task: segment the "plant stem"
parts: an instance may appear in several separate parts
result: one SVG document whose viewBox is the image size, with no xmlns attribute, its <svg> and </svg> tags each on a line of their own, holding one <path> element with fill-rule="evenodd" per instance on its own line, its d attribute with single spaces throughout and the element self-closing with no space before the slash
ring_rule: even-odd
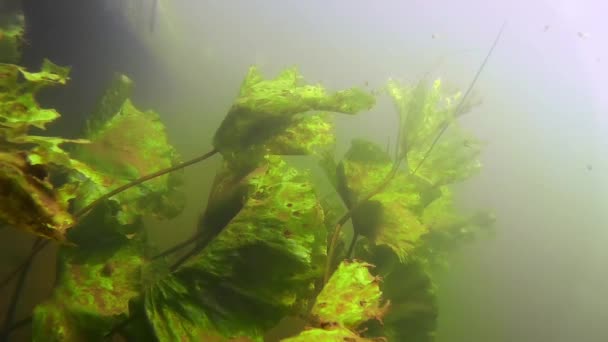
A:
<svg viewBox="0 0 608 342">
<path fill-rule="evenodd" d="M 347 251 L 346 257 L 349 259 L 349 258 L 351 258 L 357 240 L 359 236 L 360 235 L 356 232 L 354 232 L 353 235 L 351 242 Z"/>
<path fill-rule="evenodd" d="M 466 100 L 469 96 L 480 75 L 488 61 L 492 53 L 500 39 L 506 25 L 506 22 L 504 22 L 499 31 L 493 43 L 484 60 L 478 69 L 473 79 L 464 95 L 453 113 L 456 118 L 462 110 Z M 427 159 L 439 140 L 445 132 L 450 125 L 450 121 L 446 121 L 442 123 L 442 124 L 439 132 L 433 141 L 431 145 L 424 155 L 422 159 L 412 173 L 415 174 Z"/>
<path fill-rule="evenodd" d="M 366 197 L 359 201 L 348 210 L 338 221 L 334 230 L 331 241 L 329 246 L 324 277 L 324 284 L 326 284 L 332 272 L 331 273 L 335 251 L 341 230 L 342 226 L 351 218 L 353 213 L 363 204 L 382 191 L 389 185 L 391 180 L 393 179 L 397 172 L 403 156 L 395 161 L 392 168 L 379 186 L 368 194 Z"/>
<path fill-rule="evenodd" d="M 36 248 L 32 250 L 25 261 L 11 272 L 6 278 L 4 278 L 0 284 L 0 289 L 4 287 L 9 284 L 11 280 L 27 267 L 29 262 L 29 258 L 34 256 L 38 253 L 48 244 L 50 240 L 45 240 L 39 236 L 36 241 L 38 242 Z"/>
<path fill-rule="evenodd" d="M 207 159 L 218 153 L 218 149 L 212 149 L 212 150 L 200 156 L 190 160 L 168 168 L 149 174 L 119 187 L 101 196 L 74 214 L 76 218 L 80 219 L 98 205 L 104 201 L 128 189 L 138 185 L 144 182 L 184 168 Z"/>
<path fill-rule="evenodd" d="M 184 248 L 193 243 L 194 243 L 203 235 L 202 232 L 199 232 L 194 235 L 188 239 L 164 251 L 159 254 L 152 257 L 152 260 L 154 260 L 168 255 L 176 252 Z"/>
</svg>

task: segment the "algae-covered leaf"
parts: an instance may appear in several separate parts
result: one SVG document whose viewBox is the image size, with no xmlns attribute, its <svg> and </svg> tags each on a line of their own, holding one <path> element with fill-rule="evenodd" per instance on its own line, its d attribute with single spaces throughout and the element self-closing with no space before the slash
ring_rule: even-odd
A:
<svg viewBox="0 0 608 342">
<path fill-rule="evenodd" d="M 29 72 L 24 68 L 19 68 L 20 71 L 24 78 L 35 88 L 51 85 L 57 84 L 62 85 L 66 84 L 69 79 L 68 74 L 69 76 L 70 68 L 68 67 L 62 67 L 57 65 L 53 63 L 48 59 L 44 59 L 42 64 L 41 71 L 33 73 Z"/>
<path fill-rule="evenodd" d="M 334 189 L 337 191 L 338 189 L 337 171 L 338 165 L 336 161 L 334 151 L 327 150 L 320 154 L 320 157 L 318 163 L 319 166 Z"/>
<path fill-rule="evenodd" d="M 444 103 L 439 102 L 442 100 L 441 95 L 440 81 L 434 82 L 431 89 L 427 89 L 428 86 L 425 80 L 421 80 L 414 86 L 404 86 L 394 80 L 389 80 L 387 87 L 389 95 L 392 97 L 401 118 L 401 141 L 399 142 L 402 152 L 406 153 L 419 145 L 437 131 L 441 124 L 446 120 L 451 119 L 449 108 L 445 108 Z M 447 97 L 446 102 L 451 104 L 453 99 Z"/>
<path fill-rule="evenodd" d="M 221 213 L 221 208 L 242 208 L 238 212 L 228 216 L 226 220 L 203 221 L 209 225 L 218 225 L 220 231 L 214 231 L 215 237 L 199 252 L 174 272 L 152 286 L 146 292 L 145 305 L 147 316 L 159 340 L 198 340 L 210 336 L 221 336 L 225 338 L 248 337 L 259 342 L 264 331 L 272 327 L 287 314 L 303 311 L 313 289 L 314 281 L 321 276 L 325 258 L 326 238 L 322 210 L 306 174 L 288 166 L 282 159 L 276 156 L 270 156 L 265 159 L 265 165 L 242 177 L 235 176 L 231 184 L 242 183 L 246 191 L 240 196 L 218 196 L 223 191 L 216 191 L 217 196 L 212 196 L 209 201 L 222 201 L 215 205 L 215 212 Z M 227 187 L 226 181 L 217 181 L 215 187 Z M 216 226 L 208 228 L 218 230 Z M 223 176 L 227 180 L 232 178 Z"/>
<path fill-rule="evenodd" d="M 341 327 L 336 327 L 329 329 L 323 329 L 317 328 L 305 330 L 298 335 L 294 337 L 283 339 L 280 342 L 365 342 L 384 341 L 381 339 L 371 339 L 363 338 L 348 329 Z"/>
<path fill-rule="evenodd" d="M 94 111 L 86 123 L 86 128 L 85 135 L 91 135 L 98 131 L 103 129 L 106 124 L 118 113 L 119 113 L 124 103 L 129 99 L 132 94 L 134 86 L 134 82 L 130 78 L 125 75 L 117 73 L 114 76 L 104 95 L 100 99 Z"/>
<path fill-rule="evenodd" d="M 385 247 L 376 247 L 370 246 L 367 250 L 357 254 L 369 262 L 373 262 L 379 267 L 369 270 L 376 276 L 380 276 L 383 280 L 380 284 L 380 290 L 386 300 L 390 301 L 391 305 L 384 317 L 382 324 L 375 321 L 369 321 L 360 328 L 364 331 L 362 335 L 368 338 L 386 337 L 388 341 L 402 341 L 429 342 L 433 341 L 437 325 L 438 308 L 435 285 L 432 281 L 428 265 L 422 258 L 411 258 L 406 261 L 401 261 L 393 251 Z"/>
<path fill-rule="evenodd" d="M 87 137 L 91 143 L 79 147 L 74 153 L 74 157 L 81 165 L 72 176 L 72 181 L 81 184 L 76 194 L 75 208 L 79 209 L 89 204 L 102 195 L 133 180 L 171 166 L 177 162 L 177 153 L 169 143 L 165 129 L 157 114 L 151 111 L 142 112 L 134 106 L 121 90 L 123 83 L 118 82 L 108 91 L 95 116 L 91 120 Z M 179 174 L 172 173 L 154 179 L 114 196 L 109 200 L 116 204 L 118 209 L 117 216 L 121 224 L 131 223 L 138 217 L 145 213 L 169 218 L 180 212 L 184 203 L 176 197 L 175 187 L 180 183 Z M 124 75 L 120 80 L 130 82 Z M 112 114 L 108 112 L 112 110 L 118 110 Z"/>
<path fill-rule="evenodd" d="M 86 225 L 78 229 L 97 229 L 96 239 L 88 240 L 87 245 L 76 248 L 64 248 L 60 250 L 59 261 L 59 274 L 56 286 L 51 297 L 35 308 L 33 319 L 33 340 L 76 342 L 81 341 L 101 341 L 105 335 L 130 314 L 129 302 L 139 296 L 141 287 L 140 270 L 143 264 L 141 241 L 134 241 L 117 234 L 99 234 L 100 224 Z M 96 222 L 104 221 L 96 216 Z"/>
<path fill-rule="evenodd" d="M 44 109 L 39 106 L 35 98 L 38 91 L 47 86 L 65 84 L 68 79 L 69 68 L 57 66 L 48 60 L 44 60 L 42 70 L 38 72 L 29 72 L 24 68 L 11 64 L 0 64 L 0 142 L 4 140 L 19 139 L 26 136 L 30 127 L 43 129 L 51 122 L 57 119 L 61 115 L 52 109 Z"/>
<path fill-rule="evenodd" d="M 416 212 L 435 197 L 433 187 L 417 177 L 398 172 L 385 189 L 366 202 L 361 204 L 358 209 L 353 212 L 352 219 L 355 232 L 370 239 L 376 244 L 389 246 L 402 258 L 406 258 L 415 247 L 418 241 L 427 231 L 427 227 L 420 222 Z M 356 138 L 338 168 L 338 187 L 340 194 L 347 206 L 351 207 L 363 199 L 378 188 L 390 174 L 393 167 L 393 163 L 388 155 L 378 145 Z"/>
<path fill-rule="evenodd" d="M 359 262 L 343 262 L 329 280 L 317 298 L 311 314 L 320 322 L 321 326 L 334 325 L 345 327 L 352 330 L 365 322 L 373 319 L 381 321 L 389 306 L 388 303 L 382 306 L 381 301 L 382 294 L 379 287 L 380 278 L 372 276 L 368 269 L 372 265 Z"/>
<path fill-rule="evenodd" d="M 327 92 L 321 85 L 306 85 L 296 68 L 287 69 L 274 79 L 264 80 L 257 68 L 252 67 L 244 80 L 238 97 L 215 134 L 213 144 L 228 161 L 236 160 L 236 154 L 253 159 L 262 159 L 264 154 L 279 154 L 280 151 L 274 152 L 269 147 L 280 147 L 271 139 L 281 139 L 292 134 L 315 137 L 315 144 L 334 139 L 332 137 L 320 137 L 328 134 L 327 125 L 316 119 L 303 120 L 300 115 L 312 111 L 324 111 L 354 114 L 371 108 L 375 103 L 375 98 L 370 94 L 356 88 L 333 92 Z M 309 141 L 301 140 L 291 143 L 291 152 L 296 144 L 305 143 L 299 150 L 308 151 Z M 286 132 L 291 127 L 293 133 Z"/>
<path fill-rule="evenodd" d="M 2 219 L 17 228 L 45 237 L 64 241 L 66 230 L 75 224 L 75 220 L 68 212 L 68 198 L 59 192 L 51 183 L 49 174 L 52 166 L 59 167 L 69 172 L 72 168 L 70 156 L 59 146 L 64 143 L 83 143 L 87 141 L 29 135 L 28 131 L 32 127 L 43 129 L 51 122 L 58 118 L 59 114 L 55 110 L 40 108 L 35 98 L 36 93 L 44 86 L 65 83 L 69 69 L 57 66 L 45 60 L 42 71 L 35 73 L 28 72 L 24 69 L 12 64 L 0 64 L 0 146 L 2 150 L 0 160 L 0 180 L 2 184 L 0 192 L 0 210 Z"/>
<path fill-rule="evenodd" d="M 459 126 L 456 119 L 470 108 L 470 104 L 462 105 L 459 113 L 455 113 L 461 98 L 461 93 L 449 94 L 442 88 L 441 80 L 437 80 L 429 87 L 425 82 L 421 81 L 414 87 L 403 85 L 391 79 L 388 84 L 388 91 L 395 103 L 401 117 L 401 148 L 411 172 L 416 170 L 425 157 L 427 158 L 421 168 L 415 172 L 437 186 L 453 183 L 469 178 L 479 170 L 480 164 L 477 158 L 480 153 L 480 144 L 472 137 L 467 135 Z M 448 125 L 452 125 L 430 155 L 426 155 L 441 130 Z"/>
<path fill-rule="evenodd" d="M 377 229 L 377 233 L 370 238 L 378 245 L 385 245 L 390 247 L 400 258 L 404 259 L 408 257 L 419 241 L 427 232 L 429 228 L 422 224 L 414 212 L 407 208 L 407 204 L 408 196 L 398 193 L 387 192 L 377 195 L 376 200 L 382 205 L 381 218 Z M 369 235 L 363 235 L 369 237 Z"/>
<path fill-rule="evenodd" d="M 13 144 L 23 144 L 21 145 L 31 144 L 35 146 L 29 152 L 27 158 L 32 165 L 52 165 L 61 167 L 65 170 L 72 170 L 80 165 L 72 159 L 69 153 L 60 146 L 67 143 L 80 144 L 86 144 L 90 142 L 85 139 L 68 139 L 56 137 L 35 136 L 29 135 L 25 135 L 9 139 L 6 140 Z"/>
<path fill-rule="evenodd" d="M 75 220 L 67 210 L 67 203 L 61 200 L 48 178 L 48 172 L 44 166 L 32 164 L 27 160 L 27 152 L 14 153 L 0 152 L 0 219 L 13 226 L 43 237 L 64 241 L 66 230 L 74 226 Z"/>
<path fill-rule="evenodd" d="M 475 175 L 480 171 L 482 166 L 479 160 L 482 144 L 472 136 L 468 136 L 463 132 L 459 132 L 459 127 L 452 127 L 444 136 L 443 140 L 437 144 L 431 154 L 429 154 L 426 161 L 420 167 L 417 174 L 427 179 L 436 186 L 451 184 L 468 179 Z M 418 166 L 424 157 L 426 150 L 413 150 L 408 154 L 409 162 Z"/>
<path fill-rule="evenodd" d="M 359 341 L 363 342 L 382 341 L 382 338 L 374 339 L 363 338 L 356 331 L 365 323 L 371 321 L 381 322 L 384 316 L 390 308 L 389 302 L 382 304 L 382 294 L 380 290 L 380 278 L 374 276 L 368 271 L 373 265 L 362 262 L 342 262 L 317 297 L 310 314 L 314 322 L 319 328 L 306 329 L 297 336 L 281 340 L 285 342 L 316 341 L 322 342 L 329 341 Z"/>
<path fill-rule="evenodd" d="M 39 108 L 32 93 L 25 93 L 11 99 L 4 99 L 0 104 L 0 125 L 10 128 L 16 129 L 20 131 L 25 129 L 29 126 L 38 127 L 36 128 L 44 129 L 46 125 L 60 117 L 59 113 L 52 109 L 43 109 Z"/>
<path fill-rule="evenodd" d="M 307 155 L 320 154 L 333 148 L 335 143 L 334 128 L 333 123 L 329 120 L 328 115 L 313 115 L 309 116 L 298 116 L 293 118 L 293 125 L 285 129 L 285 131 L 273 137 L 264 145 L 267 154 L 286 155 Z"/>
<path fill-rule="evenodd" d="M 39 128 L 44 129 L 47 124 L 57 119 L 61 115 L 52 109 L 44 109 L 40 108 L 35 98 L 36 93 L 43 87 L 53 85 L 60 85 L 65 84 L 70 69 L 66 67 L 60 67 L 45 59 L 41 72 L 31 73 L 20 67 L 12 64 L 0 64 L 0 127 L 7 127 L 17 131 L 10 133 L 5 129 L 5 136 L 10 136 L 15 137 L 26 133 L 30 125 Z M 23 75 L 23 79 L 19 79 L 19 75 Z"/>
</svg>

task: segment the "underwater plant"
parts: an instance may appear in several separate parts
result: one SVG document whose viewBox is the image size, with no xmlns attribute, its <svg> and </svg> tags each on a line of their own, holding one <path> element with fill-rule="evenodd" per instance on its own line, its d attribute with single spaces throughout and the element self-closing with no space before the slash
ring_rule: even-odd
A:
<svg viewBox="0 0 608 342">
<path fill-rule="evenodd" d="M 213 150 L 184 163 L 170 143 L 159 115 L 138 110 L 129 99 L 133 84 L 128 77 L 118 74 L 88 121 L 81 140 L 29 135 L 29 128 L 42 129 L 60 116 L 56 111 L 40 108 L 34 97 L 42 87 L 67 83 L 69 70 L 45 61 L 40 72 L 32 73 L 14 64 L 0 64 L 0 220 L 38 236 L 32 252 L 48 241 L 60 241 L 58 276 L 52 296 L 35 307 L 32 319 L 34 341 L 100 341 L 118 334 L 127 340 L 164 341 L 262 341 L 266 332 L 286 317 L 299 317 L 308 328 L 283 341 L 433 341 L 438 310 L 431 270 L 433 265 L 446 261 L 446 252 L 492 225 L 494 216 L 484 211 L 467 215 L 456 209 L 450 185 L 470 178 L 480 170 L 481 145 L 456 120 L 471 107 L 466 95 L 445 93 L 438 79 L 429 86 L 424 80 L 413 86 L 389 80 L 385 92 L 393 99 L 400 119 L 397 147 L 392 155 L 373 142 L 355 138 L 344 158 L 335 161 L 333 119 L 334 114 L 354 115 L 374 107 L 376 96 L 357 88 L 330 91 L 319 85 L 306 84 L 296 68 L 286 69 L 273 79 L 265 79 L 256 67 L 251 67 L 233 104 L 213 137 Z M 146 237 L 143 217 L 151 215 L 167 219 L 177 216 L 184 207 L 179 169 L 219 154 L 224 162 L 216 175 L 195 236 L 167 251 L 156 251 Z M 321 164 L 335 190 L 330 198 L 321 198 L 308 171 L 289 165 L 285 155 L 307 155 Z M 351 219 L 354 232 L 349 240 L 341 228 Z M 13 314 L 8 315 L 2 334 L 10 334 Z M 343 216 L 335 212 L 347 208 Z"/>
</svg>

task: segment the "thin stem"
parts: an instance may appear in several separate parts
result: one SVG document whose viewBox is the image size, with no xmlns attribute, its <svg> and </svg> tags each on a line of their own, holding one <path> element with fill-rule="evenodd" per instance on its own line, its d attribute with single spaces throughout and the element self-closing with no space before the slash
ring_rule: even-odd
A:
<svg viewBox="0 0 608 342">
<path fill-rule="evenodd" d="M 152 257 L 153 260 L 156 259 L 163 257 L 176 252 L 184 248 L 193 243 L 194 243 L 203 235 L 201 231 L 188 239 L 164 251 L 159 254 Z"/>
<path fill-rule="evenodd" d="M 174 272 L 176 270 L 184 263 L 190 258 L 200 251 L 200 248 L 194 248 L 187 253 L 181 257 L 173 264 L 169 267 L 170 272 Z"/>
<path fill-rule="evenodd" d="M 8 285 L 13 278 L 18 275 L 28 266 L 30 256 L 33 257 L 41 251 L 48 244 L 50 240 L 45 240 L 40 237 L 36 239 L 37 244 L 35 249 L 31 251 L 26 260 L 11 272 L 8 276 L 4 278 L 0 284 L 0 289 Z"/>
<path fill-rule="evenodd" d="M 458 116 L 462 110 L 466 100 L 469 96 L 480 75 L 488 61 L 492 53 L 500 39 L 506 25 L 506 20 L 502 26 L 484 60 L 478 69 L 475 75 L 473 80 L 470 84 L 468 88 L 455 110 L 453 115 Z M 445 132 L 450 125 L 450 121 L 446 121 L 442 123 L 442 124 L 439 132 L 433 141 L 431 145 L 424 155 L 422 159 L 413 171 L 412 174 L 416 174 L 416 173 L 422 165 L 427 159 L 439 140 Z"/>
<path fill-rule="evenodd" d="M 391 169 L 381 184 L 373 191 L 369 193 L 367 197 L 353 205 L 338 221 L 335 227 L 330 244 L 328 249 L 323 284 L 327 283 L 332 272 L 333 260 L 335 256 L 335 251 L 341 231 L 342 227 L 351 217 L 354 211 L 358 209 L 361 205 L 383 190 L 387 186 L 398 171 L 401 161 L 406 158 L 407 151 L 400 152 L 401 142 L 401 135 L 403 127 L 403 119 L 399 110 L 397 107 L 398 128 L 397 126 L 397 140 L 395 146 L 395 160 Z M 354 249 L 354 245 L 356 242 L 357 233 L 355 231 L 349 250 L 351 250 L 348 254 Z"/>
<path fill-rule="evenodd" d="M 343 215 L 336 225 L 329 248 L 327 259 L 324 280 L 326 284 L 331 274 L 331 268 L 337 243 L 343 224 L 349 220 L 355 210 L 363 203 L 367 201 L 380 192 L 388 185 L 396 173 L 402 160 L 406 158 L 407 150 L 400 151 L 399 147 L 401 143 L 402 122 L 399 123 L 396 152 L 397 157 L 393 169 L 389 173 L 381 185 L 373 191 L 364 199 L 358 202 Z M 466 100 L 472 90 L 498 42 L 506 26 L 506 22 L 504 22 L 492 46 L 478 70 L 473 80 L 458 105 L 455 111 L 456 117 L 462 109 Z M 446 130 L 450 122 L 447 121 L 442 124 L 439 132 L 421 161 L 411 174 L 415 174 L 424 162 L 425 162 L 440 138 Z M 356 242 L 354 240 L 351 245 Z"/>
<path fill-rule="evenodd" d="M 128 189 L 138 185 L 144 182 L 184 168 L 207 159 L 218 153 L 218 149 L 212 149 L 212 150 L 200 156 L 190 160 L 162 170 L 153 173 L 142 177 L 119 187 L 101 196 L 77 212 L 74 216 L 80 219 L 98 205 L 104 201 Z"/>
<path fill-rule="evenodd" d="M 359 234 L 356 232 L 354 232 L 353 235 L 351 242 L 346 255 L 348 259 L 350 259 L 354 250 Z"/>
</svg>

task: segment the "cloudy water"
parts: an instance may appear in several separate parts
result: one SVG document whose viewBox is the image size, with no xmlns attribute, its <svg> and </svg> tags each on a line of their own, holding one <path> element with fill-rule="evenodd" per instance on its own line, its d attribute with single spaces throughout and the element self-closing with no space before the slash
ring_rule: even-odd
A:
<svg viewBox="0 0 608 342">
<path fill-rule="evenodd" d="M 502 34 L 473 87 L 469 99 L 478 105 L 458 119 L 461 128 L 481 141 L 480 171 L 450 184 L 456 208 L 466 214 L 483 208 L 493 211 L 496 220 L 493 229 L 451 249 L 440 259 L 447 265 L 428 268 L 435 286 L 437 317 L 429 320 L 425 315 L 433 300 L 408 302 L 399 307 L 399 300 L 391 300 L 394 309 L 414 312 L 407 322 L 412 331 L 425 330 L 424 324 L 437 325 L 418 335 L 388 335 L 390 341 L 431 341 L 434 329 L 436 342 L 535 341 L 608 341 L 608 266 L 608 222 L 604 203 L 608 188 L 608 66 L 607 23 L 608 4 L 592 0 L 436 1 L 282 1 L 100 0 L 90 2 L 22 0 L 26 29 L 21 65 L 38 71 L 43 58 L 72 68 L 68 85 L 40 93 L 41 105 L 57 109 L 63 115 L 44 134 L 79 138 L 82 128 L 117 72 L 127 75 L 134 83 L 132 101 L 139 110 L 155 110 L 166 128 L 169 142 L 185 161 L 215 148 L 213 137 L 232 107 L 250 67 L 256 64 L 264 79 L 273 79 L 284 70 L 296 66 L 307 84 L 321 85 L 330 91 L 357 87 L 376 97 L 375 105 L 357 109 L 357 115 L 335 115 L 335 160 L 347 159 L 352 139 L 365 139 L 380 147 L 374 153 L 388 149 L 393 156 L 399 137 L 397 107 L 385 89 L 390 79 L 411 87 L 426 79 L 429 89 L 438 78 L 447 94 L 466 93 L 504 24 Z M 162 250 L 190 238 L 201 225 L 201 217 L 210 196 L 223 157 L 217 156 L 183 170 L 185 205 L 180 215 L 167 221 L 143 215 L 150 243 Z M 53 292 L 57 248 L 54 244 L 39 255 L 33 265 L 13 321 L 29 316 L 34 308 Z M 33 240 L 31 236 L 11 228 L 0 230 L 1 278 L 26 258 Z M 338 200 L 336 221 L 347 209 L 314 157 L 285 157 L 293 170 L 311 169 L 311 181 L 319 198 Z M 269 342 L 297 334 L 304 322 L 293 319 L 265 333 Z M 202 296 L 203 307 L 219 311 L 218 317 L 236 317 L 218 296 Z M 13 287 L 2 287 L 0 325 L 10 305 Z M 12 340 L 28 340 L 33 334 L 28 323 L 14 332 Z M 248 182 L 267 171 L 273 164 L 255 169 L 243 182 Z M 256 301 L 279 300 L 256 287 Z M 417 250 L 401 247 L 411 262 L 426 245 Z M 400 166 L 405 175 L 420 159 L 407 160 Z M 344 229 L 345 250 L 354 230 L 349 222 Z M 389 294 L 398 298 L 412 290 L 404 277 L 402 292 Z M 290 223 L 285 237 L 297 236 L 297 223 Z M 224 143 L 234 137 L 238 146 L 239 132 L 228 130 Z M 217 222 L 229 217 L 230 207 L 211 220 Z M 246 256 L 256 251 L 242 249 L 229 255 Z M 441 165 L 431 150 L 428 165 Z M 365 250 L 355 248 L 355 257 L 366 259 Z M 230 266 L 247 274 L 245 263 Z M 279 280 L 282 266 L 269 264 L 265 269 L 276 267 Z M 372 209 L 354 220 L 374 216 Z M 261 137 L 268 126 L 256 126 Z M 445 140 L 458 133 L 448 129 Z M 223 156 L 233 150 L 219 148 Z M 206 249 L 213 250 L 214 236 Z M 259 280 L 247 280 L 254 288 Z M 169 336 L 156 331 L 158 339 Z M 265 254 L 263 260 L 277 260 Z"/>
</svg>

